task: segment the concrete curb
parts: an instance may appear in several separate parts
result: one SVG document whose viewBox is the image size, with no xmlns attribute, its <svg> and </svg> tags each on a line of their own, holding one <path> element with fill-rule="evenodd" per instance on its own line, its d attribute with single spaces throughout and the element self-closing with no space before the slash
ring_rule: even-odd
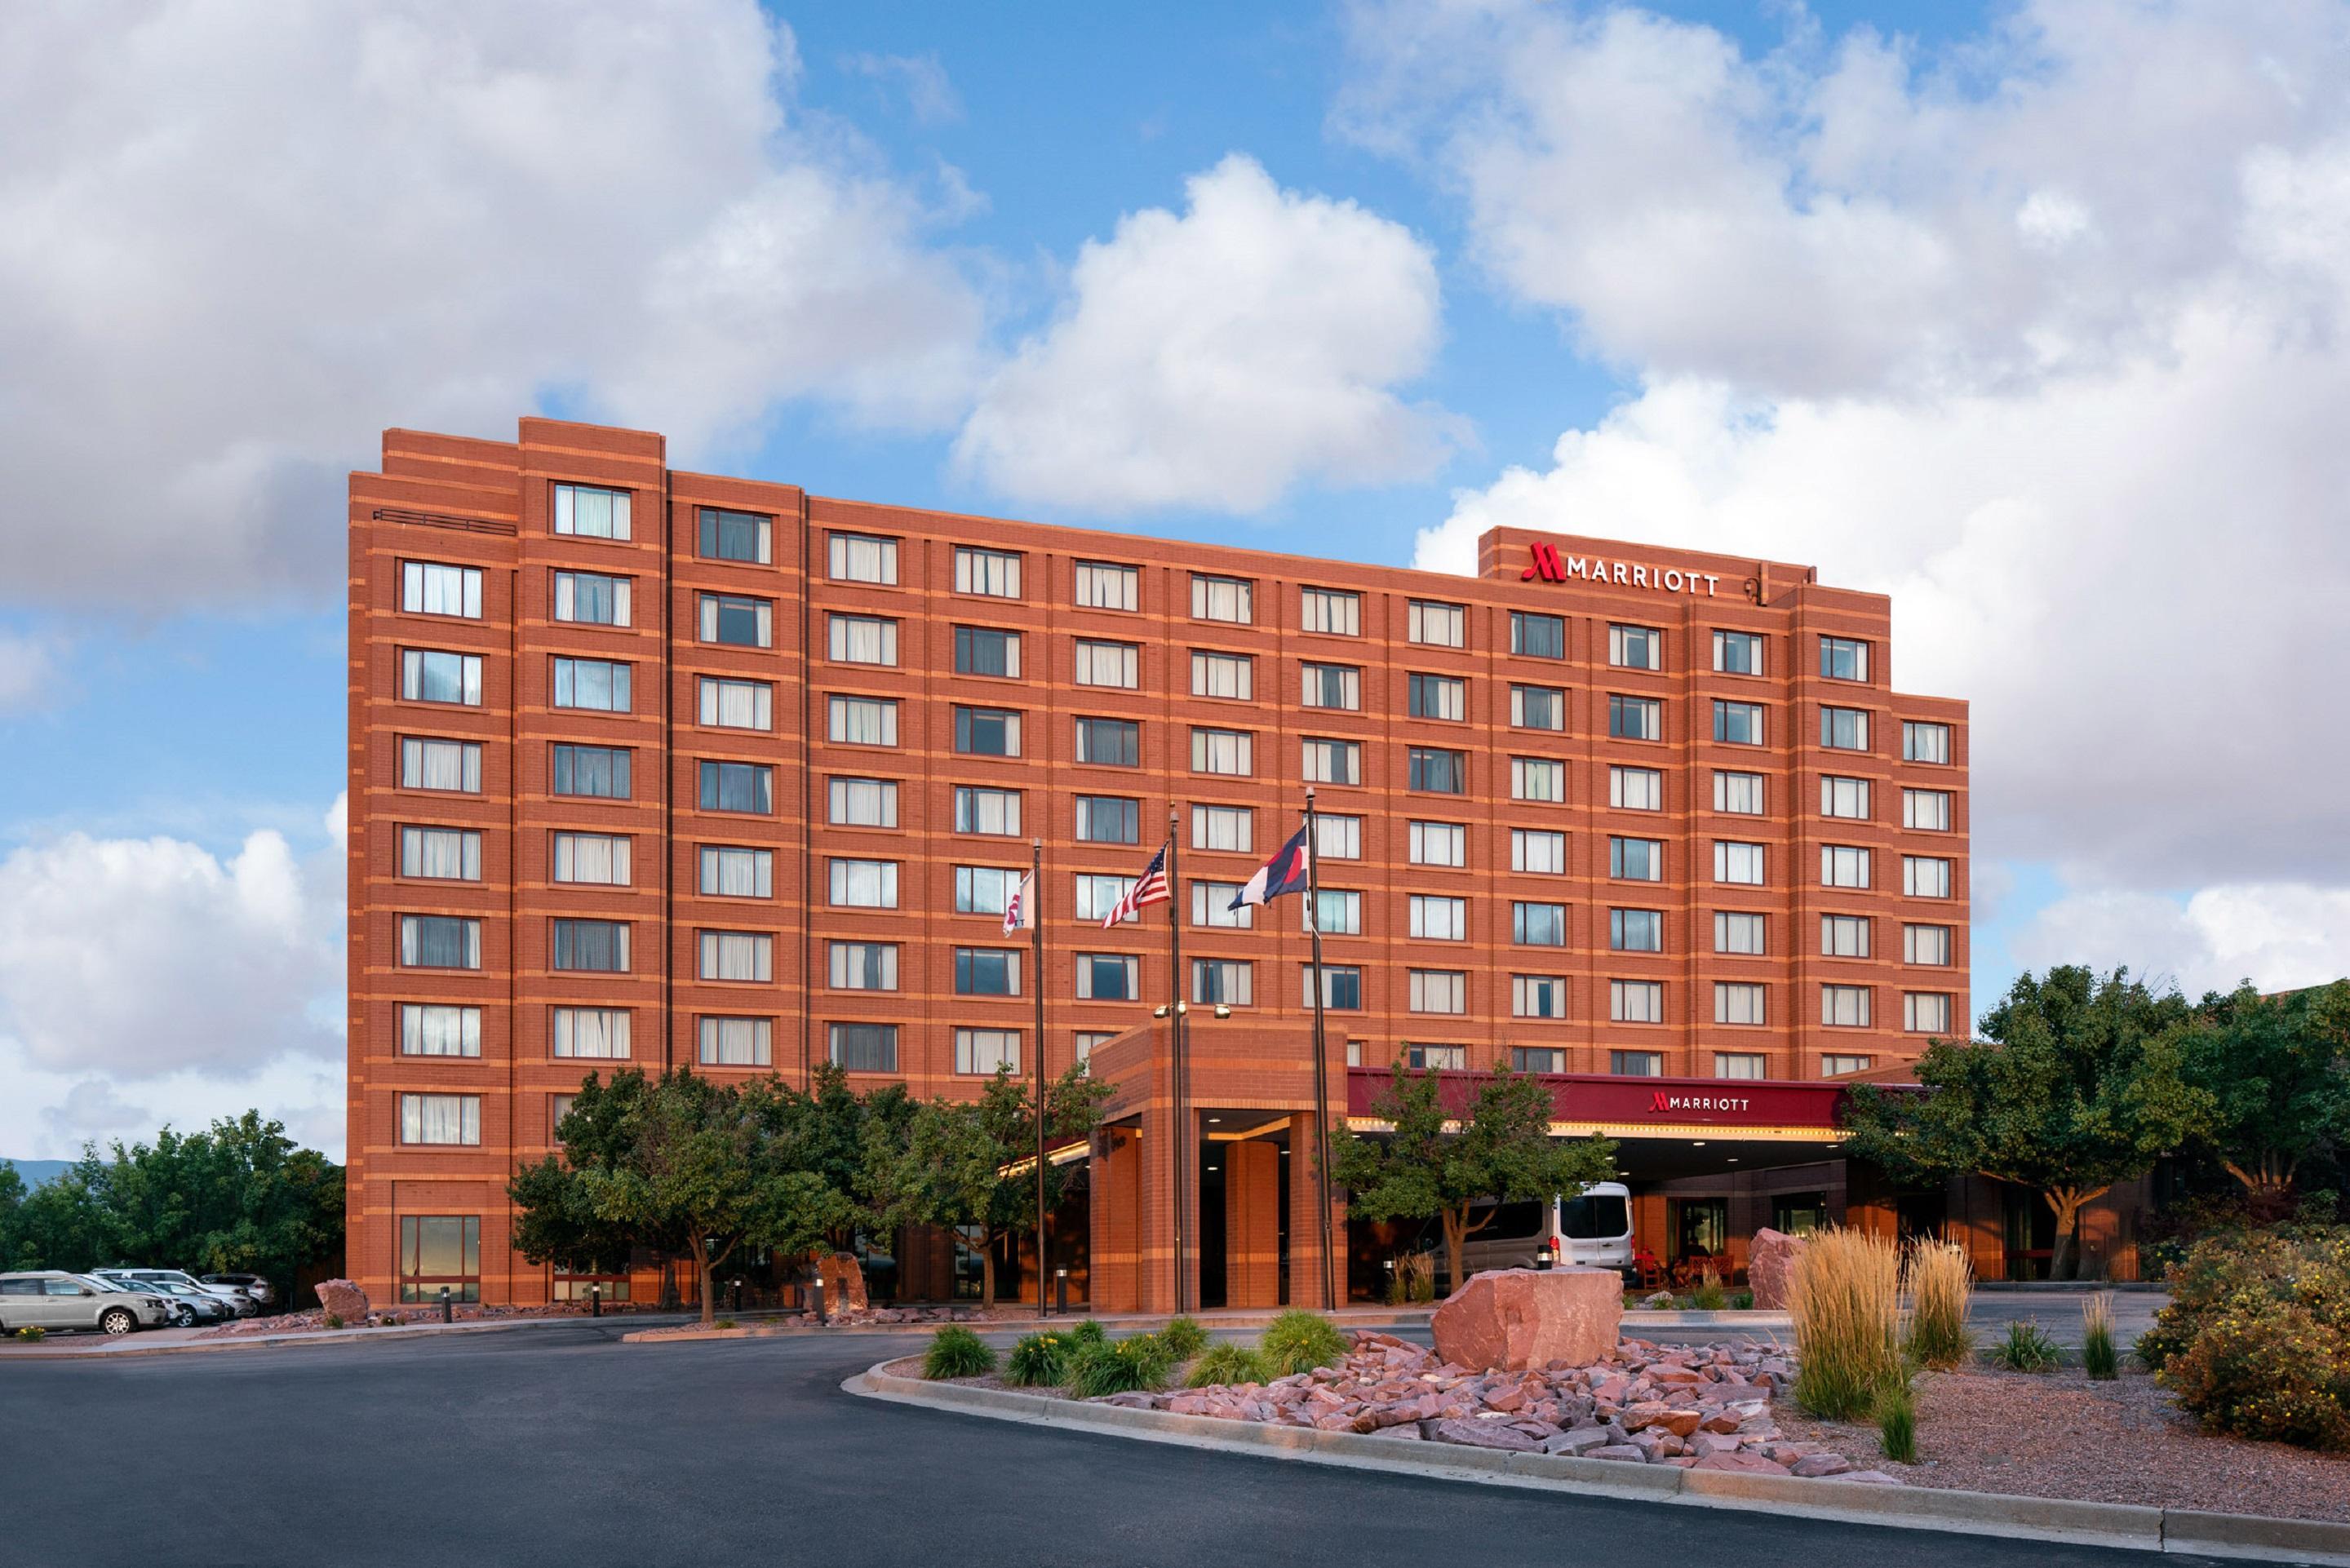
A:
<svg viewBox="0 0 2350 1568">
<path fill-rule="evenodd" d="M 1680 1469 L 1487 1449 L 1148 1411 L 894 1376 L 879 1363 L 841 1385 L 850 1394 L 900 1404 L 1189 1447 L 1487 1484 L 1572 1491 L 1580 1495 L 1772 1512 L 1854 1523 L 2273 1562 L 2350 1565 L 2350 1525 L 2075 1501 Z"/>
<path fill-rule="evenodd" d="M 225 1337 L 219 1339 L 141 1345 L 135 1336 L 83 1348 L 65 1346 L 0 1353 L 0 1366 L 15 1361 L 27 1364 L 60 1360 L 102 1360 L 262 1348 L 285 1348 L 311 1345 L 341 1345 L 570 1324 L 598 1321 L 581 1315 L 375 1328 L 365 1327 Z"/>
</svg>

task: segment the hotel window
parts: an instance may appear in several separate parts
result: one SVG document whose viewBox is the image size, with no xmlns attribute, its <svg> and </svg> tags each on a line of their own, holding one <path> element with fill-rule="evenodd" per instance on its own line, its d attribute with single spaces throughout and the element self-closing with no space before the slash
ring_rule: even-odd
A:
<svg viewBox="0 0 2350 1568">
<path fill-rule="evenodd" d="M 1130 644 L 1079 639 L 1076 644 L 1075 681 L 1076 685 L 1134 691 L 1139 686 L 1139 647 Z"/>
<path fill-rule="evenodd" d="M 1407 1068 L 1417 1071 L 1445 1070 L 1457 1071 L 1465 1070 L 1467 1064 L 1466 1046 L 1455 1044 L 1407 1044 L 1404 1049 L 1404 1064 Z"/>
<path fill-rule="evenodd" d="M 767 516 L 712 508 L 701 508 L 698 514 L 698 553 L 702 558 L 760 565 L 772 563 L 772 523 Z"/>
<path fill-rule="evenodd" d="M 551 1010 L 551 1051 L 554 1057 L 563 1059 L 628 1059 L 630 1054 L 630 1012 L 622 1009 L 558 1007 Z"/>
<path fill-rule="evenodd" d="M 765 849 L 736 846 L 702 846 L 698 857 L 698 892 L 706 897 L 765 898 L 773 897 L 773 852 Z"/>
<path fill-rule="evenodd" d="M 895 539 L 848 534 L 835 533 L 828 535 L 828 564 L 830 579 L 894 586 L 899 580 L 899 542 Z"/>
<path fill-rule="evenodd" d="M 1410 895 L 1409 908 L 1409 934 L 1417 940 L 1466 940 L 1468 937 L 1466 898 L 1431 895 Z"/>
<path fill-rule="evenodd" d="M 1415 865 L 1456 867 L 1465 867 L 1467 829 L 1464 825 L 1419 821 L 1412 821 L 1409 828 L 1409 863 Z"/>
<path fill-rule="evenodd" d="M 1624 625 L 1611 625 L 1609 628 L 1609 664 L 1613 667 L 1659 671 L 1662 668 L 1662 632 L 1655 628 Z"/>
<path fill-rule="evenodd" d="M 1662 879 L 1664 847 L 1663 842 L 1638 838 L 1614 836 L 1609 840 L 1609 876 L 1617 879 L 1659 881 Z"/>
<path fill-rule="evenodd" d="M 1253 929 L 1255 907 L 1244 905 L 1238 909 L 1229 908 L 1241 890 L 1241 884 L 1193 879 L 1191 884 L 1191 923 L 1194 927 L 1211 929 Z"/>
<path fill-rule="evenodd" d="M 451 917 L 403 915 L 400 919 L 400 962 L 402 967 L 479 970 L 481 966 L 481 920 Z"/>
<path fill-rule="evenodd" d="M 756 764 L 704 761 L 699 764 L 699 804 L 702 810 L 764 815 L 772 813 L 773 768 Z"/>
<path fill-rule="evenodd" d="M 1713 668 L 1717 672 L 1759 674 L 1763 673 L 1763 639 L 1760 635 L 1745 632 L 1716 630 L 1713 634 Z"/>
<path fill-rule="evenodd" d="M 953 953 L 955 994 L 970 996 L 1016 996 L 1020 994 L 1020 953 L 1015 950 L 957 948 Z M 1087 955 L 1079 955 L 1079 995 L 1087 994 L 1084 989 Z"/>
<path fill-rule="evenodd" d="M 1310 931 L 1314 929 L 1308 918 L 1318 915 L 1320 931 L 1326 935 L 1360 935 L 1362 930 L 1362 895 L 1358 890 L 1316 889 L 1316 898 L 1311 900 L 1301 898 L 1301 930 Z"/>
<path fill-rule="evenodd" d="M 895 1074 L 899 1069 L 899 1031 L 896 1025 L 863 1023 L 831 1023 L 827 1029 L 827 1051 L 830 1062 L 848 1072 Z"/>
<path fill-rule="evenodd" d="M 400 1054 L 412 1055 L 477 1057 L 481 1054 L 482 1012 L 480 1008 L 439 1004 L 403 1004 L 400 1008 Z"/>
<path fill-rule="evenodd" d="M 1946 723 L 1904 721 L 1904 761 L 1947 765 L 1952 760 L 1951 726 Z"/>
<path fill-rule="evenodd" d="M 1554 731 L 1564 730 L 1564 692 L 1558 689 L 1514 684 L 1511 688 L 1511 722 L 1513 727 Z"/>
<path fill-rule="evenodd" d="M 482 878 L 481 837 L 479 831 L 412 826 L 400 828 L 400 875 L 405 877 L 475 881 Z"/>
<path fill-rule="evenodd" d="M 1867 917 L 1829 914 L 1821 916 L 1821 952 L 1823 956 L 1847 958 L 1867 958 L 1872 956 L 1872 920 Z"/>
<path fill-rule="evenodd" d="M 1714 986 L 1714 1018 L 1718 1024 L 1759 1026 L 1764 1023 L 1764 985 L 1746 982 L 1716 982 Z"/>
<path fill-rule="evenodd" d="M 1663 1023 L 1664 987 L 1660 981 L 1613 980 L 1609 981 L 1610 998 L 1610 1021 L 1620 1023 Z"/>
<path fill-rule="evenodd" d="M 1713 1055 L 1713 1075 L 1718 1079 L 1759 1080 L 1765 1078 L 1766 1057 L 1760 1054 L 1716 1052 Z"/>
<path fill-rule="evenodd" d="M 1868 645 L 1864 641 L 1823 636 L 1820 639 L 1820 675 L 1825 679 L 1865 682 L 1868 678 Z"/>
<path fill-rule="evenodd" d="M 1714 846 L 1714 879 L 1718 884 L 1764 886 L 1764 847 L 1762 844 L 1716 840 Z"/>
<path fill-rule="evenodd" d="M 1332 1010 L 1358 1011 L 1362 1008 L 1362 971 L 1358 965 L 1325 965 L 1322 971 L 1324 981 L 1323 1007 Z M 1314 1005 L 1313 986 L 1313 966 L 1301 966 L 1301 1005 L 1309 1009 Z"/>
<path fill-rule="evenodd" d="M 1021 675 L 1021 637 L 1015 632 L 994 628 L 957 626 L 953 633 L 953 657 L 955 671 L 959 674 L 1014 679 Z"/>
<path fill-rule="evenodd" d="M 891 992 L 899 988 L 899 947 L 895 943 L 829 941 L 827 957 L 829 983 L 834 989 Z"/>
<path fill-rule="evenodd" d="M 1361 836 L 1362 818 L 1355 815 L 1316 812 L 1316 851 L 1324 859 L 1361 860 Z"/>
<path fill-rule="evenodd" d="M 698 597 L 699 638 L 704 644 L 764 649 L 773 648 L 773 601 L 739 595 L 702 593 Z M 861 623 L 836 615 L 831 619 L 835 659 L 846 657 L 841 650 L 844 623 L 852 628 L 848 640 L 853 648 L 862 640 L 854 628 L 865 624 L 880 628 L 879 639 L 883 652 L 880 657 L 860 659 L 861 662 L 895 663 L 895 622 Z"/>
<path fill-rule="evenodd" d="M 829 825 L 868 827 L 893 828 L 899 826 L 899 783 L 894 780 L 834 775 L 827 783 L 827 821 Z"/>
<path fill-rule="evenodd" d="M 1713 774 L 1714 808 L 1717 812 L 1742 815 L 1764 815 L 1764 774 L 1715 770 Z"/>
<path fill-rule="evenodd" d="M 1821 815 L 1831 817 L 1866 820 L 1870 815 L 1870 782 L 1865 779 L 1823 775 L 1821 782 Z"/>
<path fill-rule="evenodd" d="M 1196 849 L 1242 853 L 1253 852 L 1253 812 L 1247 807 L 1193 805 L 1191 823 L 1191 846 Z"/>
<path fill-rule="evenodd" d="M 1513 901 L 1513 942 L 1521 946 L 1565 947 L 1566 940 L 1566 911 L 1564 904 L 1526 901 Z"/>
<path fill-rule="evenodd" d="M 1657 910 L 1614 909 L 1609 911 L 1609 945 L 1612 951 L 1662 952 L 1662 913 Z"/>
<path fill-rule="evenodd" d="M 773 1019 L 759 1017 L 703 1016 L 698 1020 L 698 1057 L 702 1065 L 771 1066 Z"/>
<path fill-rule="evenodd" d="M 1076 962 L 1076 996 L 1082 1000 L 1107 1001 L 1131 1001 L 1139 998 L 1139 959 L 1134 955 L 1079 953 Z"/>
<path fill-rule="evenodd" d="M 1559 831 L 1530 829 L 1512 829 L 1512 869 L 1515 872 L 1544 875 L 1565 875 L 1566 870 L 1566 835 Z"/>
<path fill-rule="evenodd" d="M 444 1286 L 452 1302 L 472 1303 L 480 1301 L 479 1217 L 404 1215 L 400 1217 L 400 1299 L 406 1305 L 437 1301 Z"/>
<path fill-rule="evenodd" d="M 1253 735 L 1244 732 L 1193 727 L 1191 732 L 1192 773 L 1199 774 L 1245 776 L 1253 772 Z"/>
<path fill-rule="evenodd" d="M 632 583 L 627 577 L 573 571 L 557 571 L 554 576 L 554 618 L 558 622 L 625 628 L 632 624 Z"/>
<path fill-rule="evenodd" d="M 1191 692 L 1193 696 L 1243 701 L 1253 701 L 1253 660 L 1249 656 L 1194 649 L 1191 654 Z"/>
<path fill-rule="evenodd" d="M 554 488 L 554 531 L 556 535 L 623 541 L 631 539 L 630 493 L 559 483 Z"/>
<path fill-rule="evenodd" d="M 953 795 L 954 832 L 982 835 L 1016 836 L 1021 833 L 1022 798 L 1019 791 L 957 786 Z"/>
<path fill-rule="evenodd" d="M 1904 856 L 1903 860 L 1904 893 L 1912 898 L 1950 898 L 1952 895 L 1952 862 L 1947 858 Z"/>
<path fill-rule="evenodd" d="M 1075 1059 L 1079 1064 L 1088 1064 L 1093 1052 L 1117 1037 L 1116 1032 L 1079 1031 L 1073 1035 Z"/>
<path fill-rule="evenodd" d="M 1410 717 L 1457 722 L 1465 719 L 1465 682 L 1459 678 L 1411 672 L 1408 677 L 1408 711 Z"/>
<path fill-rule="evenodd" d="M 834 857 L 828 859 L 829 901 L 835 907 L 854 908 L 895 909 L 899 907 L 899 862 Z M 1001 913 L 1000 908 L 989 912 Z"/>
<path fill-rule="evenodd" d="M 404 1094 L 400 1096 L 401 1129 L 400 1143 L 408 1145 L 451 1145 L 477 1146 L 481 1141 L 481 1096 L 432 1094 Z"/>
<path fill-rule="evenodd" d="M 1513 1016 L 1543 1019 L 1560 1019 L 1565 1017 L 1567 983 L 1564 977 L 1519 974 L 1512 977 Z"/>
<path fill-rule="evenodd" d="M 699 678 L 699 722 L 704 726 L 764 731 L 772 729 L 773 687 L 767 682 L 703 676 Z"/>
<path fill-rule="evenodd" d="M 557 657 L 554 659 L 554 707 L 624 713 L 631 711 L 631 667 L 624 662 Z"/>
<path fill-rule="evenodd" d="M 1246 625 L 1253 623 L 1253 583 L 1242 579 L 1195 574 L 1191 577 L 1191 614 L 1193 618 Z"/>
<path fill-rule="evenodd" d="M 1139 569 L 1129 566 L 1079 561 L 1075 567 L 1075 604 L 1079 607 L 1134 612 L 1139 607 Z"/>
<path fill-rule="evenodd" d="M 1363 1065 L 1364 1042 L 1350 1039 L 1346 1044 L 1346 1064 L 1351 1067 Z"/>
<path fill-rule="evenodd" d="M 402 566 L 402 610 L 407 613 L 442 616 L 475 619 L 482 618 L 482 574 L 480 569 L 411 561 Z"/>
<path fill-rule="evenodd" d="M 483 660 L 479 656 L 432 650 L 402 649 L 400 694 L 403 700 L 477 707 L 483 704 Z"/>
<path fill-rule="evenodd" d="M 1017 758 L 1020 754 L 1021 714 L 1012 711 L 957 706 L 953 709 L 954 751 L 961 754 Z"/>
<path fill-rule="evenodd" d="M 1721 954 L 1758 956 L 1765 952 L 1765 916 L 1757 913 L 1717 911 L 1714 916 L 1714 952 Z"/>
<path fill-rule="evenodd" d="M 959 1075 L 992 1075 L 1000 1072 L 1017 1074 L 1020 1069 L 1020 1031 L 959 1028 L 953 1032 L 954 1070 Z"/>
<path fill-rule="evenodd" d="M 403 736 L 400 742 L 400 787 L 453 793 L 479 794 L 482 788 L 480 743 Z"/>
<path fill-rule="evenodd" d="M 954 591 L 960 593 L 1011 599 L 1021 597 L 1022 558 L 1018 554 L 966 546 L 956 546 L 953 557 Z"/>
<path fill-rule="evenodd" d="M 827 613 L 827 650 L 829 659 L 837 662 L 893 667 L 898 665 L 898 621 L 889 618 Z M 707 627 L 711 596 L 704 596 L 704 620 Z"/>
<path fill-rule="evenodd" d="M 1863 752 L 1868 749 L 1868 715 L 1864 710 L 1823 706 L 1820 711 L 1821 723 L 1820 743 L 1823 748 Z"/>
<path fill-rule="evenodd" d="M 1465 607 L 1431 601 L 1412 600 L 1408 607 L 1408 639 L 1415 644 L 1459 649 L 1465 646 Z"/>
<path fill-rule="evenodd" d="M 1139 802 L 1128 798 L 1078 795 L 1075 803 L 1076 838 L 1081 842 L 1132 845 L 1139 842 Z"/>
<path fill-rule="evenodd" d="M 556 795 L 628 800 L 631 797 L 631 753 L 628 749 L 588 746 L 557 742 L 552 748 L 552 788 Z"/>
<path fill-rule="evenodd" d="M 1610 694 L 1608 701 L 1608 732 L 1611 737 L 1653 741 L 1662 740 L 1662 703 L 1658 700 Z"/>
<path fill-rule="evenodd" d="M 1663 1072 L 1663 1059 L 1661 1052 L 1610 1051 L 1610 1073 L 1615 1075 L 1634 1076 L 1661 1076 Z"/>
<path fill-rule="evenodd" d="M 698 978 L 706 981 L 771 982 L 773 976 L 773 936 L 762 933 L 703 930 L 699 933 L 699 957 Z"/>
<path fill-rule="evenodd" d="M 1823 985 L 1822 989 L 1822 1025 L 1840 1027 L 1867 1027 L 1871 1021 L 1871 990 L 1863 986 Z"/>
<path fill-rule="evenodd" d="M 1713 739 L 1722 743 L 1761 746 L 1764 742 L 1764 715 L 1762 704 L 1716 699 L 1713 702 Z"/>
<path fill-rule="evenodd" d="M 1871 886 L 1871 852 L 1866 847 L 1827 845 L 1821 847 L 1821 886 L 1833 888 L 1866 888 Z"/>
<path fill-rule="evenodd" d="M 1411 1012 L 1447 1015 L 1460 1015 L 1467 1012 L 1467 976 L 1465 971 L 1422 970 L 1409 971 L 1409 1008 Z"/>
<path fill-rule="evenodd" d="M 1360 635 L 1360 595 L 1353 592 L 1306 587 L 1301 590 L 1301 631 L 1353 637 Z"/>
<path fill-rule="evenodd" d="M 1513 757 L 1511 761 L 1512 798 L 1515 800 L 1561 804 L 1565 797 L 1565 765 L 1562 761 Z"/>
<path fill-rule="evenodd" d="M 1331 664 L 1306 663 L 1301 667 L 1301 702 L 1305 708 L 1358 711 L 1360 706 L 1360 670 L 1355 667 Z"/>
<path fill-rule="evenodd" d="M 632 846 L 630 838 L 624 836 L 557 831 L 553 836 L 553 879 L 556 883 L 627 887 L 632 881 Z"/>
<path fill-rule="evenodd" d="M 1547 1048 L 1512 1047 L 1510 1053 L 1512 1072 L 1523 1074 L 1564 1074 L 1565 1053 L 1561 1049 Z"/>
<path fill-rule="evenodd" d="M 1407 787 L 1415 792 L 1457 794 L 1465 794 L 1467 786 L 1467 759 L 1464 752 L 1415 746 L 1409 748 Z"/>
<path fill-rule="evenodd" d="M 1609 805 L 1614 808 L 1659 812 L 1663 807 L 1664 784 L 1662 772 L 1652 769 L 1611 765 L 1609 769 Z"/>
<path fill-rule="evenodd" d="M 1947 832 L 1950 830 L 1952 819 L 1952 795 L 1950 791 L 1903 789 L 1904 827 L 1926 831 Z"/>
<path fill-rule="evenodd" d="M 1099 718 L 1080 718 L 1076 721 L 1076 761 L 1086 764 L 1127 767 L 1139 766 L 1139 726 L 1138 722 Z"/>
<path fill-rule="evenodd" d="M 1022 874 L 1015 872 L 959 867 L 957 912 L 1002 914 L 1005 899 Z M 1074 917 L 1078 919 L 1100 922 L 1109 914 L 1134 887 L 1134 877 L 1079 873 L 1075 879 Z M 973 878 L 973 897 L 967 907 L 962 895 L 964 872 L 969 871 Z M 1122 923 L 1139 923 L 1139 913 L 1129 913 Z M 990 885 L 980 880 L 983 876 L 1002 879 Z"/>
<path fill-rule="evenodd" d="M 1245 961 L 1195 959 L 1191 961 L 1191 1002 L 1195 1004 L 1219 1004 L 1242 1006 L 1253 1004 L 1253 962 Z"/>
<path fill-rule="evenodd" d="M 1947 1034 L 1950 1029 L 1950 997 L 1945 993 L 1905 992 L 1904 997 L 1904 1027 L 1907 1032 Z"/>
<path fill-rule="evenodd" d="M 1513 654 L 1555 659 L 1565 659 L 1565 621 L 1561 617 L 1530 612 L 1513 611 L 1511 615 L 1511 634 L 1510 651 Z"/>
<path fill-rule="evenodd" d="M 1823 1076 L 1833 1076 L 1865 1072 L 1870 1069 L 1874 1058 L 1864 1054 L 1830 1054 L 1821 1057 Z"/>
<path fill-rule="evenodd" d="M 1952 962 L 1952 929 L 1947 926 L 1922 924 L 1904 924 L 1904 961 L 1911 964 L 1946 966 Z"/>
<path fill-rule="evenodd" d="M 551 969 L 560 971 L 626 973 L 629 967 L 630 928 L 624 922 L 600 919 L 556 919 L 552 923 Z"/>
</svg>

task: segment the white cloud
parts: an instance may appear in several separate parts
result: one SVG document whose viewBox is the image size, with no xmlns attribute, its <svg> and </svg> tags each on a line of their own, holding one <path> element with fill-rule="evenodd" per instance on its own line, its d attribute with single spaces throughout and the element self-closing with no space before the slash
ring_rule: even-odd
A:
<svg viewBox="0 0 2350 1568">
<path fill-rule="evenodd" d="M 1350 202 L 1281 190 L 1254 161 L 1236 154 L 1187 182 L 1188 211 L 1146 210 L 1122 217 L 1109 241 L 1087 243 L 1072 267 L 1066 308 L 988 382 L 955 447 L 959 464 L 993 489 L 1021 501 L 1119 511 L 1186 504 L 1243 513 L 1263 510 L 1301 480 L 1348 486 L 1426 474 L 1446 456 L 1456 421 L 1403 400 L 1396 390 L 1425 371 L 1439 342 L 1440 294 L 1431 253 L 1404 227 Z"/>
<path fill-rule="evenodd" d="M 2301 883 L 2215 885 L 2183 899 L 2153 893 L 2105 890 L 2068 894 L 2037 913 L 2011 941 L 2012 955 L 2025 968 L 2043 969 L 2058 962 L 2085 962 L 2103 969 L 2123 964 L 2156 979 L 2175 981 L 2189 995 L 2230 989 L 2247 978 L 2265 992 L 2324 983 L 2350 976 L 2350 888 L 2325 888 Z"/>
<path fill-rule="evenodd" d="M 588 414 L 668 430 L 679 461 L 752 431 L 777 400 L 812 398 L 854 420 L 948 425 L 964 410 L 980 366 L 984 324 L 978 295 L 928 236 L 932 213 L 849 131 L 797 109 L 793 36 L 748 0 L 678 0 L 653 12 L 626 0 L 593 0 L 556 12 L 517 0 L 358 0 L 343 5 L 92 0 L 88 5 L 0 6 L 0 458 L 16 514 L 72 523 L 0 531 L 0 575 L 16 594 L 97 601 L 221 601 L 320 591 L 340 576 L 343 471 L 372 459 L 378 431 L 393 423 L 501 434 L 548 396 Z"/>
<path fill-rule="evenodd" d="M 849 59 L 850 68 L 876 81 L 895 85 L 905 95 L 908 109 L 918 125 L 937 126 L 961 119 L 963 106 L 937 55 L 888 56 L 863 53 Z"/>
<path fill-rule="evenodd" d="M 0 633 L 0 713 L 36 705 L 55 697 L 59 667 L 53 642 L 36 636 Z"/>
</svg>

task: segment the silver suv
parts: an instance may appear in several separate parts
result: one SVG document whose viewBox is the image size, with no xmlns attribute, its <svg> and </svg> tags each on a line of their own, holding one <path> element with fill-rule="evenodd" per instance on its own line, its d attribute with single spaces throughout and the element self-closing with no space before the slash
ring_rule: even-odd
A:
<svg viewBox="0 0 2350 1568">
<path fill-rule="evenodd" d="M 148 1283 L 172 1283 L 209 1297 L 224 1304 L 234 1316 L 254 1316 L 259 1312 L 259 1305 L 251 1296 L 233 1287 L 203 1283 L 183 1271 L 162 1269 L 144 1269 L 116 1266 L 92 1271 L 97 1274 L 136 1290 Z"/>
<path fill-rule="evenodd" d="M 162 1326 L 169 1321 L 169 1311 L 158 1297 L 132 1289 L 110 1289 L 58 1270 L 0 1273 L 0 1329 L 8 1332 L 36 1326 L 47 1331 L 68 1330 L 99 1331 L 117 1337 L 142 1328 Z"/>
</svg>

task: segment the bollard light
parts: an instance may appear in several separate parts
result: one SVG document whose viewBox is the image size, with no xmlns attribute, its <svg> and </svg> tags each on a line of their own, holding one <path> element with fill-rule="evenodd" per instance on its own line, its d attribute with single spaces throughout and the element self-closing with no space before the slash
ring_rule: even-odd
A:
<svg viewBox="0 0 2350 1568">
<path fill-rule="evenodd" d="M 591 1316 L 600 1317 L 600 1283 L 595 1283 L 590 1286 Z"/>
<path fill-rule="evenodd" d="M 1065 1267 L 1055 1269 L 1055 1313 L 1066 1315 L 1067 1309 L 1067 1288 L 1068 1270 Z"/>
<path fill-rule="evenodd" d="M 444 1324 L 452 1323 L 453 1317 L 450 1286 L 442 1285 L 440 1289 L 440 1302 L 442 1312 L 442 1319 Z"/>
</svg>

